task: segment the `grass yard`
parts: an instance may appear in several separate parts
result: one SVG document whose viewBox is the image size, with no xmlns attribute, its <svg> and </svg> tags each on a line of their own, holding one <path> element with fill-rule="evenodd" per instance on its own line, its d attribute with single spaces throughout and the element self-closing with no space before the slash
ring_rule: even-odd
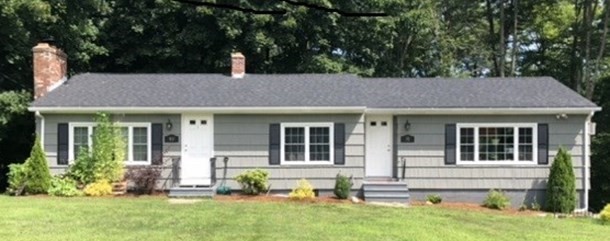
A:
<svg viewBox="0 0 610 241">
<path fill-rule="evenodd" d="M 465 211 L 434 207 L 392 208 L 360 205 L 340 204 L 265 203 L 253 202 L 225 202 L 208 200 L 193 204 L 169 204 L 166 198 L 156 197 L 128 198 L 62 198 L 40 197 L 16 197 L 0 196 L 0 240 L 137 240 L 141 241 L 160 240 L 365 240 L 485 240 L 528 240 L 577 241 L 610 240 L 610 226 L 603 226 L 590 219 L 560 219 L 504 215 L 499 213 Z"/>
</svg>

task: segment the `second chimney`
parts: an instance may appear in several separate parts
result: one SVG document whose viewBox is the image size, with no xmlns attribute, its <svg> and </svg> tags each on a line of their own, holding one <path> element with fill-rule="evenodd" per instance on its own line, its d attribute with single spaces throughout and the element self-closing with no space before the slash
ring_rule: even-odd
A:
<svg viewBox="0 0 610 241">
<path fill-rule="evenodd" d="M 232 78 L 243 78 L 245 75 L 245 57 L 242 53 L 238 52 L 236 53 L 232 53 L 231 56 L 231 63 L 232 65 L 231 70 L 231 74 Z"/>
<path fill-rule="evenodd" d="M 33 55 L 33 66 L 34 88 L 34 98 L 36 99 L 45 95 L 63 83 L 67 78 L 67 55 L 60 49 L 53 45 L 53 40 L 47 40 L 39 43 L 32 49 Z"/>
</svg>

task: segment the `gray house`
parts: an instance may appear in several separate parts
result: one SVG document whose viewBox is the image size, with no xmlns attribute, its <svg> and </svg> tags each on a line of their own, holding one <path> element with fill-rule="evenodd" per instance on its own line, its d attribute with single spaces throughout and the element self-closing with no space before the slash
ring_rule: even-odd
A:
<svg viewBox="0 0 610 241">
<path fill-rule="evenodd" d="M 514 205 L 535 201 L 542 203 L 550 165 L 559 147 L 564 146 L 572 154 L 581 208 L 586 208 L 589 188 L 589 143 L 595 127 L 590 118 L 601 108 L 549 77 L 531 78 L 444 79 L 362 78 L 352 75 L 328 74 L 280 74 L 266 75 L 245 73 L 245 58 L 240 54 L 232 55 L 232 74 L 119 74 L 85 73 L 66 79 L 65 74 L 66 55 L 49 43 L 41 43 L 34 48 L 35 100 L 29 109 L 37 115 L 37 126 L 52 172 L 63 172 L 73 160 L 80 147 L 90 145 L 94 114 L 99 111 L 109 112 L 127 134 L 129 146 L 126 165 L 162 165 L 165 169 L 160 186 L 170 191 L 170 195 L 197 195 L 211 190 L 222 182 L 234 189 L 240 189 L 233 177 L 246 170 L 261 168 L 269 171 L 272 191 L 290 191 L 299 179 L 306 178 L 321 192 L 332 191 L 337 173 L 353 176 L 355 190 L 367 200 L 423 200 L 427 194 L 440 194 L 448 201 L 481 202 L 489 189 L 501 189 L 510 194 Z"/>
</svg>

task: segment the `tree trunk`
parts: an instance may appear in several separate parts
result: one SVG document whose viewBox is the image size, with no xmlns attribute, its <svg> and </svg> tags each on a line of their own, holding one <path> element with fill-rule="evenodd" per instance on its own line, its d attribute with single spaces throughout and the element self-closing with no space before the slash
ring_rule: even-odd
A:
<svg viewBox="0 0 610 241">
<path fill-rule="evenodd" d="M 505 77 L 505 67 L 506 55 L 505 34 L 505 16 L 504 1 L 506 0 L 500 0 L 499 3 L 500 16 L 499 31 L 499 39 L 498 43 L 499 47 L 499 51 L 498 55 L 499 59 L 499 76 L 501 77 Z"/>
<path fill-rule="evenodd" d="M 604 0 L 604 14 L 603 27 L 602 34 L 600 38 L 600 44 L 597 56 L 595 61 L 594 76 L 596 78 L 589 78 L 589 81 L 587 83 L 587 87 L 586 98 L 592 100 L 594 92 L 595 86 L 595 82 L 600 75 L 600 68 L 602 59 L 604 55 L 607 38 L 610 10 L 609 6 L 610 0 Z"/>
<path fill-rule="evenodd" d="M 499 72 L 498 59 L 496 55 L 497 54 L 496 49 L 496 43 L 494 35 L 495 35 L 495 31 L 493 15 L 493 10 L 491 0 L 486 0 L 487 12 L 487 18 L 489 29 L 489 42 L 491 50 L 491 56 L 494 67 L 494 71 L 497 75 Z"/>
<path fill-rule="evenodd" d="M 579 48 L 580 44 L 578 43 L 582 40 L 578 39 L 582 32 L 582 24 L 576 22 L 573 24 L 572 37 L 572 43 L 570 57 L 570 63 L 569 67 L 571 71 L 570 72 L 570 82 L 572 85 L 572 89 L 579 92 L 581 88 L 580 85 L 580 78 L 582 62 L 579 57 Z M 574 5 L 576 20 L 578 21 L 580 15 L 583 7 L 579 5 L 580 0 L 575 0 Z"/>
<path fill-rule="evenodd" d="M 512 4 L 513 6 L 513 39 L 511 59 L 511 73 L 509 73 L 513 76 L 517 76 L 517 70 L 516 70 L 518 54 L 519 53 L 518 24 L 518 0 L 513 0 Z"/>
<path fill-rule="evenodd" d="M 592 12 L 593 14 L 592 5 L 592 0 L 585 0 L 584 4 L 583 21 L 583 30 L 585 34 L 585 41 L 583 42 L 584 46 L 582 48 L 584 51 L 583 62 L 581 79 L 579 85 L 585 84 L 585 85 L 589 82 L 590 76 L 589 70 L 590 68 L 590 58 L 591 36 Z M 587 98 L 588 98 L 587 94 L 589 91 L 586 85 L 585 90 Z"/>
</svg>

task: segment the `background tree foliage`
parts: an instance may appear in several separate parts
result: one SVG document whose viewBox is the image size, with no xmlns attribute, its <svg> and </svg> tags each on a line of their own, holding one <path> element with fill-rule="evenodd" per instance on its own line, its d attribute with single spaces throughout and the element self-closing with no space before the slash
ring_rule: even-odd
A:
<svg viewBox="0 0 610 241">
<path fill-rule="evenodd" d="M 227 72 L 229 68 L 228 55 L 234 51 L 242 51 L 247 58 L 247 72 L 252 73 L 296 73 L 309 72 L 332 73 L 351 73 L 364 76 L 429 77 L 552 76 L 590 99 L 597 93 L 597 83 L 609 74 L 610 59 L 606 50 L 608 26 L 608 0 L 457 0 L 451 1 L 417 0 L 408 1 L 396 0 L 299 0 L 307 3 L 348 12 L 386 12 L 388 17 L 347 17 L 312 8 L 292 5 L 280 0 L 192 0 L 220 4 L 228 4 L 251 10 L 286 10 L 285 14 L 256 14 L 219 8 L 199 7 L 176 0 L 0 0 L 0 91 L 19 90 L 32 91 L 31 47 L 44 37 L 53 36 L 69 56 L 69 72 L 73 74 L 83 72 Z M 0 153 L 0 164 L 22 160 L 31 144 L 33 129 L 33 114 L 22 111 L 1 113 L 12 121 L 0 125 L 0 134 L 19 129 L 10 139 L 23 138 L 26 149 L 10 148 L 10 153 Z M 10 103 L 26 103 L 24 92 L 15 92 L 23 97 Z M 605 118 L 595 118 L 598 123 L 610 121 Z M 601 106 L 605 100 L 596 99 Z"/>
</svg>

